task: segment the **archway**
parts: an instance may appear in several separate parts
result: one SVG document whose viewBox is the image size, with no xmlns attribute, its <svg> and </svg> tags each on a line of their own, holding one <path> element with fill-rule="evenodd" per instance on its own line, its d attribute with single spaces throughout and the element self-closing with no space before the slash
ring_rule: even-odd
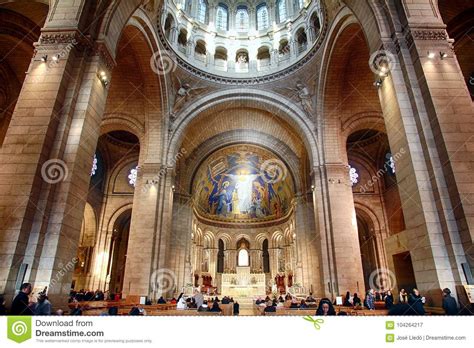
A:
<svg viewBox="0 0 474 348">
<path fill-rule="evenodd" d="M 127 254 L 132 210 L 127 210 L 120 215 L 115 221 L 113 227 L 113 233 L 111 237 L 108 265 L 107 267 L 108 271 L 107 277 L 109 282 L 109 286 L 108 290 L 113 294 L 119 294 L 122 292 L 124 284 L 124 277 Z"/>
</svg>

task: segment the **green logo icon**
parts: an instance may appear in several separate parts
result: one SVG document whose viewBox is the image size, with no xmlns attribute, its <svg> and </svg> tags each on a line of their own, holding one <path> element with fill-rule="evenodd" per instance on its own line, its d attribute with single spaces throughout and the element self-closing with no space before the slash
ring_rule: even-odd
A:
<svg viewBox="0 0 474 348">
<path fill-rule="evenodd" d="M 9 339 L 18 343 L 21 343 L 31 339 L 32 335 L 31 321 L 31 317 L 21 316 L 11 316 L 13 317 L 8 317 L 7 322 L 7 336 Z"/>
<path fill-rule="evenodd" d="M 393 334 L 386 334 L 386 341 L 387 343 L 391 343 L 395 342 L 395 335 Z"/>
<path fill-rule="evenodd" d="M 304 320 L 311 322 L 316 330 L 320 330 L 321 326 L 324 322 L 324 320 L 322 319 L 317 319 L 312 317 L 308 315 L 308 316 L 303 317 Z"/>
<path fill-rule="evenodd" d="M 386 329 L 389 330 L 394 330 L 395 326 L 395 325 L 394 321 L 386 321 Z"/>
</svg>

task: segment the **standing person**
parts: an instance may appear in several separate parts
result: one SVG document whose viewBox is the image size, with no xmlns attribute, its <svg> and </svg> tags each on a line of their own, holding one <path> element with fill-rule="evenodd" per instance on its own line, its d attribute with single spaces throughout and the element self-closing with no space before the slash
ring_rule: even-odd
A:
<svg viewBox="0 0 474 348">
<path fill-rule="evenodd" d="M 384 299 L 385 303 L 385 307 L 386 309 L 390 309 L 393 306 L 394 302 L 393 294 L 392 294 L 391 290 L 388 290 L 386 294 Z"/>
<path fill-rule="evenodd" d="M 203 305 L 204 301 L 204 297 L 200 291 L 196 291 L 195 294 L 194 298 L 197 308 L 199 308 Z"/>
<path fill-rule="evenodd" d="M 47 316 L 51 315 L 51 304 L 45 292 L 41 292 L 38 297 L 38 301 L 35 306 L 34 310 L 34 314 L 37 315 L 47 315 Z"/>
<path fill-rule="evenodd" d="M 424 305 L 425 301 L 425 298 L 421 296 L 419 290 L 415 288 L 414 288 L 412 293 L 410 295 L 408 301 L 408 303 L 412 309 L 416 312 L 417 315 L 425 315 Z"/>
<path fill-rule="evenodd" d="M 449 288 L 445 288 L 442 293 L 443 293 L 442 307 L 444 310 L 446 315 L 458 315 L 459 311 L 458 310 L 457 303 L 455 298 L 451 296 L 451 292 Z"/>
<path fill-rule="evenodd" d="M 400 291 L 399 296 L 399 303 L 408 303 L 408 295 L 406 291 L 402 288 Z"/>
<path fill-rule="evenodd" d="M 375 293 L 373 289 L 371 289 L 367 292 L 366 299 L 366 305 L 369 310 L 375 310 Z"/>
<path fill-rule="evenodd" d="M 30 283 L 23 283 L 20 288 L 20 291 L 13 301 L 11 309 L 11 315 L 34 315 L 33 311 L 30 306 L 29 296 L 32 291 L 32 287 Z"/>
<path fill-rule="evenodd" d="M 239 312 L 240 306 L 238 302 L 234 302 L 233 307 L 233 311 L 234 315 L 239 315 Z"/>
</svg>

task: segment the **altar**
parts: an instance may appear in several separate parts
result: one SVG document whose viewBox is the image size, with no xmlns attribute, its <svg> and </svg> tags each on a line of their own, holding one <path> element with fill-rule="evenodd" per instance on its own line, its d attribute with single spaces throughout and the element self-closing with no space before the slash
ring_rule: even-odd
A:
<svg viewBox="0 0 474 348">
<path fill-rule="evenodd" d="M 236 273 L 226 273 L 222 274 L 221 293 L 222 295 L 234 297 L 249 297 L 264 296 L 266 293 L 265 273 L 251 273 L 250 267 L 236 267 Z"/>
</svg>

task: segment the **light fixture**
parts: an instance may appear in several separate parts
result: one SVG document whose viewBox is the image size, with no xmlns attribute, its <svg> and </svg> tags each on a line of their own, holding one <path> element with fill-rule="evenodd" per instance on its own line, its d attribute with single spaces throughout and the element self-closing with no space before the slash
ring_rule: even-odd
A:
<svg viewBox="0 0 474 348">
<path fill-rule="evenodd" d="M 172 184 L 171 188 L 174 193 L 175 190 L 175 186 L 173 185 Z"/>
<path fill-rule="evenodd" d="M 315 185 L 311 185 L 311 190 L 314 191 L 315 189 Z"/>
<path fill-rule="evenodd" d="M 383 80 L 382 78 L 378 78 L 374 83 L 374 86 L 377 88 L 381 88 L 383 84 Z"/>
<path fill-rule="evenodd" d="M 434 52 L 430 51 L 428 51 L 427 56 L 429 59 L 434 59 L 436 55 L 435 54 Z"/>
<path fill-rule="evenodd" d="M 445 52 L 441 52 L 443 51 L 439 52 L 440 56 L 441 61 L 442 60 L 448 57 L 448 54 Z"/>
<path fill-rule="evenodd" d="M 155 185 L 159 182 L 156 180 L 152 179 L 150 180 L 149 178 L 146 182 L 147 185 Z"/>
<path fill-rule="evenodd" d="M 107 87 L 109 85 L 109 81 L 107 75 L 105 71 L 100 71 L 97 75 L 100 80 L 105 87 Z"/>
<path fill-rule="evenodd" d="M 60 58 L 60 56 L 58 53 L 57 55 L 53 55 L 52 59 L 54 62 L 58 62 Z"/>
<path fill-rule="evenodd" d="M 47 62 L 48 55 L 44 55 L 41 57 L 41 61 L 43 62 Z"/>
</svg>

